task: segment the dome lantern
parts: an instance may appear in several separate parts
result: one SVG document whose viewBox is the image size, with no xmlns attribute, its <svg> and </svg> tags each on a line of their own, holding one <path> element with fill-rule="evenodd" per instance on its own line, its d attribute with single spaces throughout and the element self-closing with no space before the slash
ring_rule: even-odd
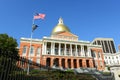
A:
<svg viewBox="0 0 120 80">
<path fill-rule="evenodd" d="M 63 24 L 63 19 L 61 18 L 60 17 L 58 21 L 59 23 L 57 24 Z"/>
</svg>

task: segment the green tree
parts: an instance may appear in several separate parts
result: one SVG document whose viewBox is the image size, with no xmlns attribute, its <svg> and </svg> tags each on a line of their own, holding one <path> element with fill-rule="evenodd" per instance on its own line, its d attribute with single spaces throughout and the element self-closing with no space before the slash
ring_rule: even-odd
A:
<svg viewBox="0 0 120 80">
<path fill-rule="evenodd" d="M 4 80 L 8 80 L 8 76 L 13 72 L 16 67 L 17 69 L 16 62 L 19 60 L 18 49 L 17 47 L 18 45 L 16 41 L 13 37 L 11 37 L 6 34 L 0 34 L 0 73 L 1 75 L 0 76 L 6 75 L 6 79 L 5 77 Z"/>
<path fill-rule="evenodd" d="M 17 47 L 18 45 L 16 41 L 16 39 L 14 39 L 14 38 L 9 36 L 6 34 L 0 34 L 0 52 L 2 56 L 11 57 L 18 57 L 19 55 L 18 56 L 18 51 Z"/>
</svg>

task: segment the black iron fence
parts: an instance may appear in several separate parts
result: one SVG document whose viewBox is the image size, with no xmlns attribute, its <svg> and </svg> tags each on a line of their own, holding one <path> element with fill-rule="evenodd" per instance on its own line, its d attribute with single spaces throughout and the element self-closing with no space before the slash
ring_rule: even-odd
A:
<svg viewBox="0 0 120 80">
<path fill-rule="evenodd" d="M 33 66 L 35 68 L 40 68 L 40 64 L 38 64 L 34 62 L 28 60 L 22 57 L 7 56 L 3 55 L 0 54 L 0 80 L 40 80 L 38 76 L 35 77 L 31 75 L 25 75 L 27 74 L 28 62 L 30 66 L 30 70 L 32 70 Z"/>
<path fill-rule="evenodd" d="M 15 57 L 11 55 L 7 56 L 3 55 L 0 54 L 0 80 L 83 80 L 85 77 L 86 79 L 86 76 L 89 78 L 84 80 L 95 80 L 94 78 L 88 77 L 88 75 L 86 75 L 86 74 L 82 76 L 82 74 L 78 75 L 80 74 L 74 76 L 72 72 L 71 74 L 71 78 L 69 79 L 70 75 L 70 73 L 64 73 L 62 72 L 61 74 L 61 70 L 59 73 L 59 70 L 56 74 L 56 72 L 49 72 L 50 69 L 55 70 L 51 68 L 49 68 L 46 66 L 41 65 L 36 63 L 37 62 L 33 62 L 25 58 L 21 57 Z M 98 75 L 93 73 L 94 76 L 98 78 L 98 80 L 114 80 L 114 75 L 110 76 L 106 76 Z M 30 65 L 29 67 L 30 69 L 30 73 L 31 71 L 30 75 L 27 75 L 28 64 Z M 38 72 L 38 70 L 34 71 L 36 70 L 32 70 L 36 68 L 40 70 L 41 68 L 43 72 Z M 45 67 L 47 71 L 48 69 L 47 75 L 44 71 Z"/>
</svg>

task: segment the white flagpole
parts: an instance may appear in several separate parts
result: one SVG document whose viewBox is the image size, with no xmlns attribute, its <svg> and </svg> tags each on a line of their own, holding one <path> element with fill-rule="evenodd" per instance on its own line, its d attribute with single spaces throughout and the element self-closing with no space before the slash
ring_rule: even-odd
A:
<svg viewBox="0 0 120 80">
<path fill-rule="evenodd" d="M 30 69 L 30 62 L 31 52 L 30 54 L 31 50 L 32 42 L 33 31 L 31 29 L 31 34 L 30 41 L 30 45 L 28 57 L 28 66 L 27 71 L 27 75 L 29 75 Z M 34 16 L 33 14 L 32 26 L 33 28 L 34 20 Z"/>
</svg>

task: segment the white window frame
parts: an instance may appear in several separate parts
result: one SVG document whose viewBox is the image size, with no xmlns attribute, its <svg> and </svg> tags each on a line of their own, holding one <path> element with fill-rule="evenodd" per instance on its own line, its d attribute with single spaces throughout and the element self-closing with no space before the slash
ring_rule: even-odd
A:
<svg viewBox="0 0 120 80">
<path fill-rule="evenodd" d="M 27 52 L 27 46 L 23 46 L 23 48 L 22 55 L 25 56 Z"/>
<path fill-rule="evenodd" d="M 36 55 L 39 56 L 40 56 L 41 50 L 41 48 L 39 46 L 36 51 Z"/>
<path fill-rule="evenodd" d="M 32 47 L 31 45 L 30 56 L 34 56 L 35 49 L 33 45 Z M 32 53 L 31 54 L 31 52 L 32 52 Z"/>
</svg>

